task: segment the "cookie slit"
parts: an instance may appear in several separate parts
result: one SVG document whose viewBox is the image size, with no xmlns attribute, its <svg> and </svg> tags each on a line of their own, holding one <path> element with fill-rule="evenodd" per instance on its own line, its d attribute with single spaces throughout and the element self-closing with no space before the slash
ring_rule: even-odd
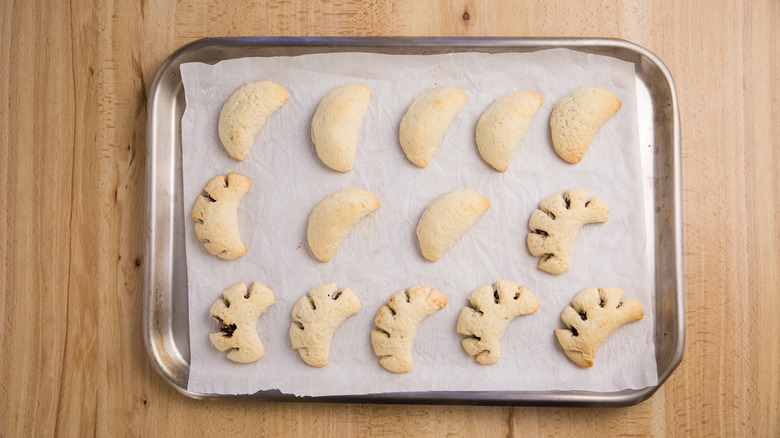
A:
<svg viewBox="0 0 780 438">
<path fill-rule="evenodd" d="M 579 315 L 582 320 L 585 321 L 587 320 L 587 312 L 583 311 L 584 312 L 579 312 Z"/>
<path fill-rule="evenodd" d="M 343 289 L 336 291 L 331 297 L 333 300 L 337 300 L 341 294 L 343 290 Z"/>
<path fill-rule="evenodd" d="M 210 193 L 204 192 L 203 192 L 202 196 L 208 200 L 208 201 L 213 203 L 218 201 L 216 199 L 212 197 Z"/>
<path fill-rule="evenodd" d="M 237 328 L 237 324 L 226 324 L 223 319 L 217 316 L 212 316 L 217 320 L 220 325 L 219 331 L 223 333 L 223 336 L 229 338 L 233 336 L 233 334 Z"/>
<path fill-rule="evenodd" d="M 536 230 L 535 228 L 534 233 L 547 237 L 549 236 L 549 233 L 543 230 L 537 229 Z"/>
<path fill-rule="evenodd" d="M 396 316 L 397 312 L 396 311 L 390 303 L 389 302 L 386 304 L 387 308 L 391 311 L 392 316 Z"/>
<path fill-rule="evenodd" d="M 599 306 L 604 309 L 606 302 L 602 297 L 599 302 Z"/>
<path fill-rule="evenodd" d="M 477 341 L 481 341 L 481 337 L 478 336 L 474 334 L 473 334 L 471 335 L 470 336 L 470 337 L 477 340 Z"/>
<path fill-rule="evenodd" d="M 589 201 L 586 201 L 584 205 L 585 205 L 586 209 L 588 207 L 591 202 L 591 200 L 587 200 Z"/>
<path fill-rule="evenodd" d="M 557 219 L 556 218 L 555 214 L 553 212 L 549 211 L 545 211 L 546 214 L 553 220 Z"/>
<path fill-rule="evenodd" d="M 499 303 L 500 299 L 499 295 L 498 290 L 494 288 L 494 292 L 493 294 L 494 298 L 494 302 L 497 304 Z"/>
<path fill-rule="evenodd" d="M 405 292 L 406 302 L 409 303 L 410 303 L 410 298 L 411 300 L 410 294 L 408 290 L 405 290 L 407 291 L 403 291 Z"/>
<path fill-rule="evenodd" d="M 555 255 L 551 253 L 545 253 L 543 257 L 543 261 L 546 261 L 554 257 Z"/>
<path fill-rule="evenodd" d="M 378 327 L 374 330 L 380 333 L 388 338 L 392 337 L 391 336 L 389 332 L 379 327 Z"/>
<path fill-rule="evenodd" d="M 309 296 L 306 297 L 308 298 L 310 305 L 311 303 L 312 310 L 316 310 L 316 306 L 314 300 Z"/>
<path fill-rule="evenodd" d="M 224 178 L 224 182 L 223 186 L 224 188 L 228 188 L 229 187 L 229 183 L 228 178 L 226 175 Z"/>
<path fill-rule="evenodd" d="M 519 298 L 521 294 L 521 289 L 522 288 L 518 287 L 515 295 L 514 296 L 514 300 L 520 299 Z"/>
<path fill-rule="evenodd" d="M 572 331 L 572 335 L 576 337 L 579 335 L 577 330 L 576 328 L 572 326 L 570 329 Z"/>
<path fill-rule="evenodd" d="M 621 307 L 623 303 L 621 300 L 616 307 L 616 309 Z"/>
<path fill-rule="evenodd" d="M 303 324 L 299 321 L 295 321 L 295 324 L 302 330 L 306 329 L 305 328 Z"/>
</svg>

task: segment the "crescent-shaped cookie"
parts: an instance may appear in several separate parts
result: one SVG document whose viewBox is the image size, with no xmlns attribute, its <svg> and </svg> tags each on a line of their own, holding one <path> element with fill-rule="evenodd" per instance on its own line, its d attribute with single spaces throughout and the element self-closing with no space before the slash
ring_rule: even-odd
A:
<svg viewBox="0 0 780 438">
<path fill-rule="evenodd" d="M 311 136 L 317 153 L 322 162 L 329 167 L 340 172 L 349 172 L 353 167 L 354 160 L 360 131 L 372 92 L 367 86 L 359 84 L 347 84 L 332 90 L 322 98 L 313 117 L 311 125 Z"/>
<path fill-rule="evenodd" d="M 245 283 L 234 284 L 223 292 L 224 299 L 217 300 L 210 309 L 210 314 L 220 325 L 219 331 L 210 333 L 209 337 L 213 345 L 220 351 L 229 350 L 226 357 L 234 362 L 245 363 L 253 362 L 265 356 L 265 351 L 257 332 L 257 320 L 275 301 L 273 293 L 270 289 L 255 280 L 248 290 Z"/>
<path fill-rule="evenodd" d="M 251 181 L 243 175 L 238 173 L 229 173 L 226 178 L 225 174 L 213 177 L 206 185 L 204 189 L 207 195 L 199 195 L 195 202 L 191 216 L 195 223 L 195 229 L 198 239 L 204 243 L 207 250 L 212 254 L 227 260 L 233 260 L 245 254 L 247 250 L 240 238 L 238 226 L 237 212 L 239 203 L 241 199 L 251 186 Z"/>
<path fill-rule="evenodd" d="M 314 209 L 310 215 L 308 221 L 307 236 L 309 247 L 316 258 L 323 263 L 330 260 L 344 239 L 361 219 L 377 209 L 381 206 L 380 202 L 377 197 L 365 190 L 359 189 L 346 189 L 335 193 L 322 200 Z"/>
<path fill-rule="evenodd" d="M 526 134 L 535 115 L 543 103 L 543 99 L 538 93 L 530 91 L 513 92 L 503 96 L 496 100 L 484 111 L 479 120 L 476 129 L 476 143 L 481 156 L 490 166 L 502 172 L 507 170 L 522 139 Z"/>
<path fill-rule="evenodd" d="M 639 301 L 635 298 L 621 299 L 625 289 L 612 287 L 604 288 L 589 287 L 577 294 L 572 301 L 572 304 L 563 310 L 561 317 L 568 329 L 556 329 L 555 334 L 566 355 L 580 367 L 592 367 L 594 358 L 599 348 L 621 325 L 642 319 L 645 313 Z"/>
<path fill-rule="evenodd" d="M 476 192 L 463 188 L 444 195 L 430 203 L 420 218 L 416 231 L 422 255 L 430 261 L 437 261 L 490 207 L 489 200 Z"/>
<path fill-rule="evenodd" d="M 408 159 L 416 165 L 423 168 L 427 166 L 453 120 L 467 99 L 467 94 L 461 90 L 453 87 L 439 87 L 418 97 L 410 106 L 400 122 L 399 137 L 401 146 Z"/>
<path fill-rule="evenodd" d="M 327 364 L 332 337 L 336 329 L 346 318 L 359 312 L 361 307 L 359 300 L 355 293 L 349 288 L 338 289 L 336 283 L 329 283 L 311 289 L 308 294 L 298 299 L 293 308 L 292 312 L 293 322 L 290 326 L 289 332 L 292 348 L 297 349 L 302 359 L 312 367 L 321 367 Z"/>
<path fill-rule="evenodd" d="M 284 87 L 269 81 L 259 81 L 244 85 L 233 94 L 222 108 L 219 121 L 219 136 L 223 145 L 231 156 L 239 160 L 244 160 L 248 154 L 256 136 L 272 114 L 288 100 L 288 95 Z"/>
<path fill-rule="evenodd" d="M 541 257 L 538 264 L 539 269 L 554 274 L 561 274 L 569 270 L 571 266 L 571 252 L 580 228 L 585 224 L 596 223 L 603 223 L 608 220 L 609 210 L 604 200 L 595 196 L 588 199 L 588 189 L 567 190 L 563 195 L 557 193 L 549 196 L 542 200 L 540 207 L 533 212 L 529 221 L 529 227 L 531 231 L 527 236 L 527 244 L 530 252 L 535 256 Z"/>
<path fill-rule="evenodd" d="M 412 353 L 413 342 L 419 323 L 429 315 L 446 306 L 447 302 L 446 298 L 440 291 L 424 286 L 416 286 L 397 293 L 383 306 L 379 310 L 375 318 L 376 330 L 372 330 L 371 337 L 373 348 L 376 355 L 380 357 L 380 364 L 389 371 L 396 373 L 407 373 L 413 368 Z"/>
<path fill-rule="evenodd" d="M 553 109 L 550 121 L 552 139 L 555 151 L 561 158 L 570 163 L 578 163 L 582 158 L 589 147 L 592 139 L 597 130 L 623 106 L 619 99 L 611 92 L 602 88 L 588 87 L 579 89 L 558 101 Z"/>
<path fill-rule="evenodd" d="M 470 356 L 476 356 L 475 361 L 482 364 L 495 364 L 500 358 L 500 340 L 510 321 L 517 316 L 535 313 L 538 309 L 539 303 L 533 292 L 511 281 L 499 280 L 493 286 L 487 285 L 472 292 L 468 297 L 472 307 L 465 307 L 460 311 L 457 323 L 457 333 L 469 336 L 462 340 L 462 345 Z"/>
</svg>

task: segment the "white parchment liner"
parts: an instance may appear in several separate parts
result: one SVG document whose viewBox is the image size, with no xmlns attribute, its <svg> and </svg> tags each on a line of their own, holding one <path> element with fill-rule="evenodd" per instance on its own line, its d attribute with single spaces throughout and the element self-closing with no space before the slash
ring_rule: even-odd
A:
<svg viewBox="0 0 780 438">
<path fill-rule="evenodd" d="M 181 66 L 187 105 L 182 121 L 182 156 L 189 304 L 191 366 L 188 390 L 202 393 L 242 394 L 271 389 L 298 395 L 327 395 L 414 391 L 590 390 L 607 392 L 658 384 L 653 338 L 654 298 L 652 263 L 646 249 L 645 214 L 637 128 L 634 64 L 607 57 L 557 49 L 524 54 L 463 53 L 429 56 L 407 56 L 349 53 L 229 60 L 213 65 L 190 63 Z M 545 196 L 573 188 L 586 188 L 606 201 L 611 211 L 608 223 L 583 226 L 574 248 L 572 270 L 558 277 L 539 270 L 525 243 L 530 214 Z M 563 326 L 559 315 L 577 292 L 588 286 L 620 286 L 644 305 L 644 320 L 621 327 L 601 348 L 591 369 L 580 369 L 566 358 L 552 333 Z M 538 313 L 513 320 L 502 339 L 502 359 L 496 365 L 481 366 L 465 353 L 455 329 L 458 313 L 472 290 L 500 279 L 514 280 L 534 291 L 541 304 Z M 373 352 L 369 336 L 377 309 L 395 292 L 422 283 L 443 291 L 448 305 L 422 322 L 414 346 L 414 370 L 397 376 L 383 369 Z M 330 170 L 318 160 L 310 139 L 310 121 L 321 97 L 337 86 L 355 81 L 371 87 L 373 94 L 361 133 L 354 169 L 346 175 Z M 257 327 L 267 352 L 258 363 L 234 364 L 212 346 L 207 336 L 216 326 L 209 317 L 209 308 L 228 285 L 257 280 L 274 290 L 277 302 L 260 319 Z M 327 367 L 309 368 L 291 348 L 288 333 L 293 303 L 312 287 L 329 281 L 352 288 L 361 299 L 362 312 L 346 320 L 335 333 Z M 233 171 L 246 175 L 254 183 L 238 209 L 241 236 L 250 251 L 237 261 L 225 261 L 208 254 L 196 237 L 189 215 L 194 201 L 212 176 Z M 548 119 L 556 101 L 583 85 L 609 88 L 623 103 L 622 109 L 599 130 L 582 162 L 574 166 L 557 157 L 551 145 Z M 475 125 L 484 108 L 507 92 L 533 90 L 543 95 L 544 102 L 506 173 L 495 172 L 479 156 L 474 139 Z M 217 127 L 221 106 L 238 87 L 256 80 L 270 80 L 285 86 L 291 98 L 262 129 L 246 162 L 231 159 L 219 141 Z M 398 143 L 398 125 L 407 107 L 419 94 L 442 85 L 462 88 L 469 96 L 426 170 L 407 162 Z M 426 204 L 443 194 L 465 186 L 488 197 L 492 207 L 460 241 L 435 264 L 421 258 L 414 229 Z M 313 207 L 328 194 L 350 187 L 367 189 L 379 198 L 383 207 L 357 225 L 328 264 L 316 261 L 306 246 L 306 222 Z"/>
</svg>

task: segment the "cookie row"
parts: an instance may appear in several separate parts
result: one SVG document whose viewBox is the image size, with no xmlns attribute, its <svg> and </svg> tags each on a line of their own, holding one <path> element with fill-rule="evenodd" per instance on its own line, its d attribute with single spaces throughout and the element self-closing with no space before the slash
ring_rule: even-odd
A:
<svg viewBox="0 0 780 438">
<path fill-rule="evenodd" d="M 599 346 L 623 324 L 643 319 L 643 308 L 636 298 L 622 299 L 624 289 L 589 287 L 577 294 L 560 315 L 568 329 L 556 329 L 555 334 L 566 356 L 581 367 L 591 367 Z M 534 314 L 540 305 L 533 292 L 514 282 L 502 280 L 479 288 L 468 296 L 471 307 L 461 308 L 457 323 L 457 333 L 467 336 L 462 341 L 462 348 L 480 364 L 494 364 L 500 359 L 500 339 L 511 320 L 520 315 Z M 413 368 L 412 348 L 418 325 L 423 319 L 447 305 L 447 298 L 440 292 L 427 286 L 415 286 L 395 294 L 377 312 L 371 338 L 374 351 L 383 367 L 394 373 L 407 373 Z M 297 349 L 302 359 L 310 366 L 321 367 L 327 364 L 332 337 L 336 329 L 346 318 L 359 312 L 361 307 L 357 295 L 349 288 L 338 289 L 334 282 L 311 289 L 294 304 L 289 334 L 292 348 Z M 266 354 L 256 328 L 257 319 L 275 302 L 272 290 L 255 281 L 248 289 L 245 283 L 236 284 L 223 291 L 223 299 L 216 300 L 209 312 L 221 328 L 210 334 L 211 343 L 220 351 L 227 351 L 228 360 L 243 363 L 255 362 Z"/>
<path fill-rule="evenodd" d="M 556 193 L 545 198 L 531 215 L 527 245 L 532 254 L 541 258 L 538 265 L 540 269 L 555 274 L 562 274 L 571 267 L 570 253 L 579 229 L 586 224 L 607 221 L 609 211 L 605 202 L 596 196 L 588 200 L 588 191 L 584 189 L 567 190 L 563 195 Z M 238 204 L 251 185 L 251 181 L 239 173 L 230 173 L 212 178 L 204 189 L 207 195 L 199 195 L 192 210 L 196 234 L 209 252 L 221 258 L 231 260 L 242 256 L 247 250 L 239 236 L 237 214 Z M 416 230 L 421 253 L 427 259 L 435 262 L 491 207 L 488 199 L 476 192 L 463 188 L 443 195 L 430 203 L 422 214 Z M 309 216 L 307 230 L 307 242 L 312 253 L 320 262 L 328 262 L 334 255 L 341 243 L 360 220 L 381 207 L 379 199 L 368 191 L 360 189 L 345 189 L 331 195 L 320 201 Z"/>
<path fill-rule="evenodd" d="M 359 84 L 347 84 L 332 90 L 321 99 L 311 122 L 311 136 L 318 156 L 325 165 L 338 172 L 349 172 L 353 167 L 359 135 L 372 93 L 367 86 Z M 568 163 L 578 163 L 587 150 L 596 131 L 621 108 L 621 102 L 614 94 L 602 88 L 587 87 L 576 90 L 556 103 L 550 118 L 551 135 L 555 152 Z M 475 139 L 480 154 L 489 165 L 500 171 L 507 171 L 518 146 L 543 102 L 543 98 L 536 91 L 511 92 L 499 98 L 486 108 L 477 123 Z M 411 104 L 402 118 L 399 129 L 399 142 L 407 158 L 422 169 L 428 165 L 450 125 L 468 98 L 464 91 L 453 87 L 438 87 L 420 96 Z M 284 87 L 269 81 L 259 81 L 244 85 L 233 94 L 222 108 L 219 121 L 219 137 L 227 152 L 237 160 L 245 160 L 257 135 L 272 114 L 288 101 L 289 97 Z"/>
</svg>

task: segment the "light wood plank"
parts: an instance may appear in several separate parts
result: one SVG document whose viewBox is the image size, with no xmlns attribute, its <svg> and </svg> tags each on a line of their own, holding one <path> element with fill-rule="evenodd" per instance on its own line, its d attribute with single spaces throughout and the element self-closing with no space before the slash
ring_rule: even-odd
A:
<svg viewBox="0 0 780 438">
<path fill-rule="evenodd" d="M 0 210 L 0 251 L 2 262 L 0 266 L 0 313 L 2 320 L 0 338 L 0 435 L 22 436 L 39 429 L 41 424 L 51 428 L 57 417 L 63 377 L 63 353 L 66 346 L 65 332 L 70 283 L 69 268 L 72 186 L 74 143 L 73 113 L 74 103 L 71 45 L 67 5 L 52 5 L 48 14 L 38 13 L 41 6 L 33 2 L 13 1 L 1 5 L 2 84 L 0 90 L 0 183 L 2 187 L 2 206 Z"/>
</svg>

